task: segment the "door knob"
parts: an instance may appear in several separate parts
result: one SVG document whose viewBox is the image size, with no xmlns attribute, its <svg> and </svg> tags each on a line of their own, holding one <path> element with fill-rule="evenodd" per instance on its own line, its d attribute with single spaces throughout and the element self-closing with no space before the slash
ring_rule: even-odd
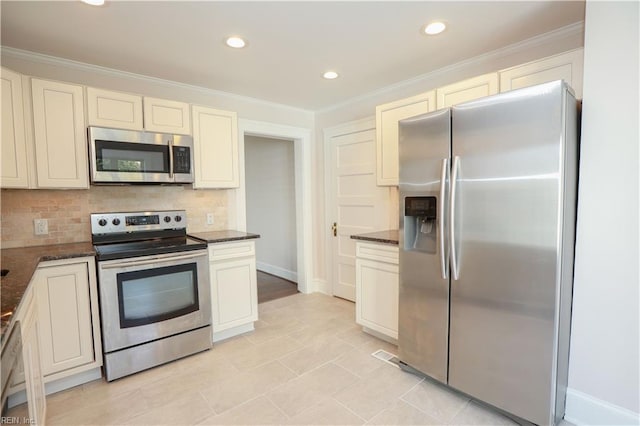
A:
<svg viewBox="0 0 640 426">
<path fill-rule="evenodd" d="M 332 226 L 332 228 L 333 236 L 336 237 L 337 235 L 337 224 L 335 221 Z"/>
</svg>

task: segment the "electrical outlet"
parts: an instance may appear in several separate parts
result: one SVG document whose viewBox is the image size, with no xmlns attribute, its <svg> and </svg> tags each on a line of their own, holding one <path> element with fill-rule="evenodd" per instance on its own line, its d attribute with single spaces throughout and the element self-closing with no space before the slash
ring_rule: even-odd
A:
<svg viewBox="0 0 640 426">
<path fill-rule="evenodd" d="M 47 235 L 48 233 L 48 220 L 46 219 L 34 219 L 34 225 L 35 235 Z"/>
<path fill-rule="evenodd" d="M 207 213 L 206 217 L 207 223 L 207 225 L 213 225 L 214 223 L 214 214 L 212 213 Z"/>
</svg>

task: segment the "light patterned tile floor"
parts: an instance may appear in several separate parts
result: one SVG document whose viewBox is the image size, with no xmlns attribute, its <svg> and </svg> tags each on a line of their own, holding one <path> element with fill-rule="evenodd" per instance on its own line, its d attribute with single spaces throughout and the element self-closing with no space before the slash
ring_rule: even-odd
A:
<svg viewBox="0 0 640 426">
<path fill-rule="evenodd" d="M 381 348 L 395 353 L 396 347 L 362 332 L 355 322 L 354 305 L 347 301 L 319 294 L 299 294 L 260 304 L 260 320 L 254 332 L 215 344 L 211 350 L 109 383 L 99 380 L 47 397 L 47 425 L 230 425 L 253 424 L 410 425 L 477 425 L 516 424 L 511 420 L 439 385 L 402 371 L 394 366 L 372 357 L 371 353 Z"/>
</svg>

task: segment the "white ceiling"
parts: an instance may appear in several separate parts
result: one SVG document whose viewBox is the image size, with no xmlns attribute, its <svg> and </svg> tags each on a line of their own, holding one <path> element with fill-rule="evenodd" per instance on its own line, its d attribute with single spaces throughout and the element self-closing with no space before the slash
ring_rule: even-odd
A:
<svg viewBox="0 0 640 426">
<path fill-rule="evenodd" d="M 486 2 L 432 1 L 270 2 L 109 1 L 103 7 L 92 7 L 76 1 L 11 1 L 1 0 L 1 45 L 144 75 L 257 98 L 310 110 L 320 110 L 352 98 L 580 21 L 584 20 L 584 1 L 500 1 Z M 446 32 L 434 37 L 420 34 L 421 27 L 430 20 L 444 20 L 448 25 Z M 248 39 L 248 48 L 233 51 L 222 43 L 227 35 L 240 35 Z M 337 70 L 341 77 L 332 81 L 321 79 L 322 73 L 329 69 Z"/>
</svg>

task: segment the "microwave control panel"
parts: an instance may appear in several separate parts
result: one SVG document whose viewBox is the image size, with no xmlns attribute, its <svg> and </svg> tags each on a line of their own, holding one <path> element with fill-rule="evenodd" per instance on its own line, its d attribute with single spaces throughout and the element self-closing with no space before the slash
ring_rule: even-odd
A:
<svg viewBox="0 0 640 426">
<path fill-rule="evenodd" d="M 182 146 L 173 146 L 173 162 L 174 160 L 173 169 L 173 173 L 180 173 L 191 174 L 191 167 L 190 148 Z"/>
</svg>

